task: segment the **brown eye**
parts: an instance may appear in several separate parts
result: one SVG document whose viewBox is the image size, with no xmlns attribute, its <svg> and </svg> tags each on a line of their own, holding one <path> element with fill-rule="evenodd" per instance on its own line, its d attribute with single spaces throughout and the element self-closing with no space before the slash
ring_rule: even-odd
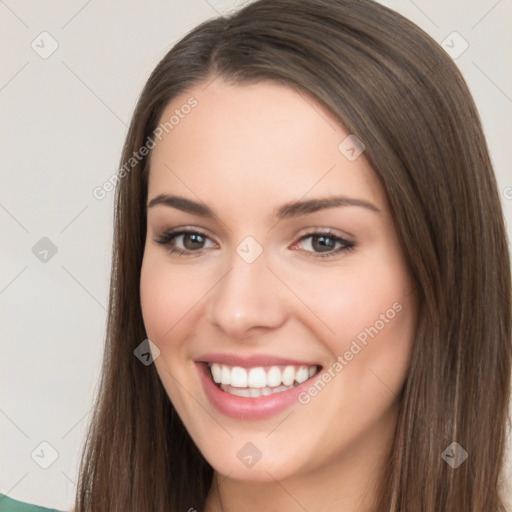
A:
<svg viewBox="0 0 512 512">
<path fill-rule="evenodd" d="M 202 233 L 194 230 L 182 230 L 176 231 L 168 231 L 159 236 L 155 241 L 160 244 L 166 246 L 169 252 L 181 255 L 187 255 L 195 253 L 200 254 L 204 248 L 205 243 L 209 240 L 209 237 Z"/>
<path fill-rule="evenodd" d="M 183 236 L 183 243 L 184 247 L 188 250 L 192 250 L 201 249 L 203 244 L 205 243 L 205 237 L 198 233 L 186 233 L 180 236 Z"/>
<path fill-rule="evenodd" d="M 343 238 L 342 238 L 331 232 L 327 231 L 328 232 L 316 232 L 310 233 L 300 238 L 299 244 L 305 240 L 311 239 L 309 245 L 312 249 L 312 251 L 308 250 L 304 250 L 312 257 L 328 257 L 335 256 L 344 251 L 348 251 L 353 250 L 356 244 Z M 338 248 L 335 247 L 339 244 Z"/>
<path fill-rule="evenodd" d="M 335 238 L 327 235 L 316 235 L 312 237 L 312 242 L 311 244 L 313 248 L 319 252 L 326 252 L 334 249 L 336 243 Z"/>
</svg>

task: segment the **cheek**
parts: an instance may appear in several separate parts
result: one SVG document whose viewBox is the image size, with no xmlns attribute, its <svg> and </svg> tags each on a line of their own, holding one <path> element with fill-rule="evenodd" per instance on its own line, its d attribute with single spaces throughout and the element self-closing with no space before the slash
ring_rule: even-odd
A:
<svg viewBox="0 0 512 512">
<path fill-rule="evenodd" d="M 345 397 L 340 402 L 342 408 L 353 401 L 353 406 L 358 408 L 358 401 L 364 398 L 365 402 L 372 405 L 377 415 L 401 389 L 409 364 L 412 345 L 415 333 L 417 312 L 416 297 L 412 290 L 405 264 L 398 253 L 391 251 L 384 251 L 374 258 L 352 258 L 350 266 L 315 276 L 314 282 L 303 281 L 303 293 L 323 325 L 316 330 L 318 337 L 329 351 L 332 359 L 327 369 L 331 371 L 329 378 L 334 382 L 331 389 L 336 390 L 335 395 Z M 328 400 L 329 392 L 319 401 Z M 327 401 L 323 405 L 330 408 L 331 403 Z"/>
<path fill-rule="evenodd" d="M 409 366 L 410 356 L 415 334 L 417 310 L 416 297 L 412 290 L 405 268 L 401 263 L 388 261 L 388 265 L 384 264 L 373 267 L 368 266 L 363 274 L 354 273 L 351 277 L 345 277 L 342 282 L 346 287 L 344 293 L 332 293 L 332 320 L 336 334 L 331 340 L 329 347 L 335 358 L 343 364 L 337 384 L 341 393 L 348 393 L 347 400 L 354 399 L 354 406 L 363 397 L 368 404 L 372 403 L 376 412 L 399 394 Z"/>
<path fill-rule="evenodd" d="M 175 335 L 186 321 L 187 316 L 199 302 L 207 289 L 207 284 L 194 273 L 194 279 L 190 278 L 192 270 L 186 270 L 186 266 L 173 266 L 165 261 L 166 255 L 161 255 L 149 249 L 145 254 L 142 265 L 140 287 L 141 306 L 144 323 L 148 337 L 156 342 L 160 346 L 171 340 L 180 339 Z"/>
<path fill-rule="evenodd" d="M 151 248 L 145 252 L 141 269 L 140 294 L 142 315 L 147 337 L 160 348 L 160 355 L 155 361 L 155 365 L 164 387 L 171 401 L 178 410 L 185 410 L 191 405 L 180 391 L 182 387 L 176 383 L 187 382 L 189 368 L 180 363 L 188 358 L 187 349 L 189 348 L 186 342 L 194 327 L 191 323 L 194 308 L 204 294 L 198 289 L 200 280 L 190 279 L 190 270 L 187 271 L 185 266 L 181 267 L 169 264 L 165 255 Z"/>
<path fill-rule="evenodd" d="M 338 354 L 347 349 L 352 339 L 359 338 L 362 342 L 369 336 L 368 331 L 375 332 L 374 328 L 383 333 L 402 328 L 404 311 L 408 311 L 413 317 L 409 282 L 401 266 L 369 265 L 366 261 L 360 264 L 316 274 L 314 279 L 308 280 L 302 279 L 300 294 L 307 298 L 306 305 L 312 310 L 323 325 L 321 338 L 330 345 L 331 351 Z"/>
</svg>

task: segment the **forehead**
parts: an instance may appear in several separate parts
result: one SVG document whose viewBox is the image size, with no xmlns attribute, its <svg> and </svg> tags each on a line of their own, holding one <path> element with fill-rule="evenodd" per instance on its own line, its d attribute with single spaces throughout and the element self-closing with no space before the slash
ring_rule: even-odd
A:
<svg viewBox="0 0 512 512">
<path fill-rule="evenodd" d="M 160 119 L 160 125 L 164 130 L 151 154 L 149 197 L 162 193 L 180 192 L 184 195 L 211 198 L 225 204 L 240 198 L 238 207 L 246 210 L 256 206 L 272 208 L 276 204 L 308 195 L 316 197 L 337 193 L 358 196 L 377 203 L 384 209 L 385 200 L 381 184 L 363 155 L 352 161 L 345 156 L 346 141 L 350 134 L 318 103 L 311 98 L 286 86 L 267 81 L 249 85 L 232 85 L 219 77 L 210 82 L 199 84 L 177 97 L 167 106 Z M 267 203 L 249 204 L 249 198 L 263 198 Z"/>
</svg>

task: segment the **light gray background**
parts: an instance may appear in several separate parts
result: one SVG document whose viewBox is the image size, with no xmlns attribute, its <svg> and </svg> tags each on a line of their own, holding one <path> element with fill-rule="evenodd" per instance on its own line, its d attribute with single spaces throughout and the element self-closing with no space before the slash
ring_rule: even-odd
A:
<svg viewBox="0 0 512 512">
<path fill-rule="evenodd" d="M 104 340 L 111 251 L 113 192 L 101 201 L 92 196 L 93 187 L 100 186 L 116 171 L 129 121 L 141 88 L 157 63 L 176 41 L 202 20 L 227 12 L 244 2 L 232 0 L 110 1 L 88 0 L 33 2 L 22 0 L 0 0 L 0 35 L 1 53 L 0 87 L 2 159 L 0 201 L 2 260 L 0 279 L 1 348 L 0 363 L 0 491 L 16 499 L 64 509 L 72 507 L 79 454 L 98 377 Z M 510 235 L 512 223 L 511 127 L 512 121 L 512 47 L 511 34 L 512 0 L 388 0 L 382 2 L 408 17 L 432 35 L 440 44 L 455 30 L 470 46 L 455 60 L 466 78 L 481 113 L 499 183 Z M 50 238 L 58 252 L 46 262 L 40 261 L 31 250 L 42 237 Z M 58 452 L 58 459 L 46 470 L 33 461 L 50 462 L 51 449 L 39 443 L 46 441 Z M 31 47 L 32 41 L 40 53 L 51 49 L 52 37 L 58 44 L 57 50 L 45 60 Z M 446 42 L 460 52 L 463 40 L 451 37 Z M 39 36 L 45 30 L 52 36 Z"/>
</svg>

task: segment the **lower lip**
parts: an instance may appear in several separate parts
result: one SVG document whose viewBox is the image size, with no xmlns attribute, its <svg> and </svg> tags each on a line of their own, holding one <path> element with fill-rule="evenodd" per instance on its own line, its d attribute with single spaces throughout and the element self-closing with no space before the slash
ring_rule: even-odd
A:
<svg viewBox="0 0 512 512">
<path fill-rule="evenodd" d="M 298 397 L 299 393 L 311 385 L 312 378 L 287 391 L 283 391 L 264 396 L 254 398 L 235 396 L 221 390 L 213 381 L 210 371 L 205 363 L 196 363 L 205 392 L 212 405 L 220 412 L 225 415 L 232 418 L 252 420 L 263 419 L 273 416 L 285 410 L 293 404 L 298 402 Z"/>
</svg>

